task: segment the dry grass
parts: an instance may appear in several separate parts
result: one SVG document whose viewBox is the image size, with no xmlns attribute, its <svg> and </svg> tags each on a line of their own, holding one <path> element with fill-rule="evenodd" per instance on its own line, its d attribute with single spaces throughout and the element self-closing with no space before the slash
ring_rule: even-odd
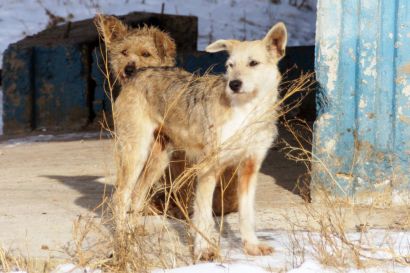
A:
<svg viewBox="0 0 410 273">
<path fill-rule="evenodd" d="M 0 272 L 24 271 L 28 272 L 43 273 L 49 272 L 53 269 L 58 265 L 60 261 L 56 260 L 31 258 L 27 253 L 25 254 L 15 250 L 7 250 L 0 245 Z"/>
<path fill-rule="evenodd" d="M 369 230 L 377 224 L 386 228 L 384 223 L 377 222 L 377 207 L 381 200 L 377 200 L 366 206 L 353 204 L 350 198 L 334 198 L 327 190 L 316 189 L 314 203 L 306 202 L 300 217 L 296 221 L 286 214 L 285 219 L 290 224 L 292 232 L 289 233 L 291 254 L 296 267 L 303 262 L 308 252 L 316 258 L 321 264 L 332 267 L 342 272 L 347 268 L 355 268 L 359 269 L 376 266 L 381 266 L 387 263 L 394 265 L 410 266 L 410 241 L 401 242 L 406 250 L 401 254 L 397 249 L 397 244 L 402 238 L 390 235 L 390 231 L 409 230 L 408 220 L 410 215 L 408 207 L 397 208 L 404 211 L 404 216 L 395 222 L 394 229 L 380 229 L 374 237 Z M 298 120 L 292 120 L 285 123 L 288 130 L 294 138 L 292 143 L 285 142 L 284 151 L 290 159 L 304 163 L 310 175 L 312 162 L 322 165 L 322 170 L 328 170 L 328 166 L 305 147 L 311 147 L 311 139 L 304 136 L 312 136 L 312 130 L 305 122 Z M 334 183 L 335 188 L 339 186 L 329 170 L 328 171 L 327 181 Z M 298 186 L 305 190 L 306 181 L 302 180 Z M 394 217 L 392 213 L 388 216 Z"/>
</svg>

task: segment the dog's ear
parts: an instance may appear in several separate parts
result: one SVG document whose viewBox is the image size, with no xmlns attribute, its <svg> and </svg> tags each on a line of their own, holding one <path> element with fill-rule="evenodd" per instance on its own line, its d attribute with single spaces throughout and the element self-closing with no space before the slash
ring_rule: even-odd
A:
<svg viewBox="0 0 410 273">
<path fill-rule="evenodd" d="M 227 51 L 230 52 L 237 41 L 233 40 L 218 40 L 213 43 L 207 46 L 205 50 L 207 52 L 211 53 L 223 51 Z"/>
<path fill-rule="evenodd" d="M 94 21 L 96 26 L 99 33 L 102 37 L 107 47 L 110 47 L 111 43 L 122 39 L 126 35 L 128 31 L 128 27 L 118 19 L 116 18 L 117 17 L 98 14 L 95 18 Z"/>
<path fill-rule="evenodd" d="M 266 43 L 268 50 L 275 53 L 278 59 L 284 58 L 285 54 L 286 47 L 287 41 L 287 32 L 285 24 L 281 22 L 279 22 L 272 27 L 263 40 Z"/>
<path fill-rule="evenodd" d="M 157 49 L 159 55 L 162 60 L 168 59 L 168 61 L 171 61 L 171 58 L 173 63 L 176 56 L 176 45 L 173 39 L 166 33 L 156 28 L 152 28 L 152 31 L 155 45 Z"/>
</svg>

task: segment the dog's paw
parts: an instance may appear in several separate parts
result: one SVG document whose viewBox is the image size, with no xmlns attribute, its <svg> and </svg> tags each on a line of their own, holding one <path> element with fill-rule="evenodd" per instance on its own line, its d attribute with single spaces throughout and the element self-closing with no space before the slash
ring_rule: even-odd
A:
<svg viewBox="0 0 410 273">
<path fill-rule="evenodd" d="M 270 254 L 273 253 L 274 249 L 271 247 L 267 245 L 263 244 L 252 244 L 244 242 L 244 250 L 247 255 L 256 256 L 265 256 Z"/>
<path fill-rule="evenodd" d="M 212 248 L 207 248 L 196 252 L 197 254 L 198 259 L 202 261 L 213 261 L 218 258 L 218 254 L 216 250 Z"/>
</svg>

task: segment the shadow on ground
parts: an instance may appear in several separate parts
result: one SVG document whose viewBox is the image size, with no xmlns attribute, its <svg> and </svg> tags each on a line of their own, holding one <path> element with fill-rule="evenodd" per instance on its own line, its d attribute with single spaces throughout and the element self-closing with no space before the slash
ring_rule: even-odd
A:
<svg viewBox="0 0 410 273">
<path fill-rule="evenodd" d="M 109 197 L 113 194 L 114 186 L 112 185 L 106 184 L 102 182 L 103 178 L 102 176 L 69 176 L 51 175 L 47 175 L 42 177 L 44 177 L 55 180 L 79 192 L 83 195 L 75 200 L 75 204 L 91 211 L 95 210 L 100 211 L 98 208 L 102 203 L 105 197 Z"/>
<path fill-rule="evenodd" d="M 295 194 L 301 195 L 305 194 L 309 187 L 310 186 L 305 184 L 308 179 L 306 179 L 307 170 L 304 164 L 295 162 L 290 160 L 286 158 L 282 152 L 276 148 L 270 150 L 261 168 L 261 173 L 268 175 L 274 178 L 277 185 Z"/>
<path fill-rule="evenodd" d="M 305 146 L 302 148 L 310 152 L 312 148 L 311 143 L 312 135 L 310 130 L 303 130 L 302 132 L 298 132 L 302 137 L 298 142 L 290 132 L 282 126 L 279 126 L 279 135 L 278 140 L 274 146 L 269 151 L 261 167 L 261 173 L 273 177 L 277 185 L 295 194 L 299 195 L 306 200 L 310 200 L 310 175 L 308 167 L 310 163 L 299 161 L 298 162 L 288 159 L 286 155 L 287 151 L 284 142 L 293 147 L 301 148 L 300 145 Z M 299 141 L 302 139 L 308 140 L 308 142 L 304 141 Z"/>
</svg>

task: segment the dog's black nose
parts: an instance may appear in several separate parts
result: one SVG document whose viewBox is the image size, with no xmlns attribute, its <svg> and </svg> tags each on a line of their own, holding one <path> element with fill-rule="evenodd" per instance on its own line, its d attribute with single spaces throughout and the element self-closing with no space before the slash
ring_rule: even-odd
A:
<svg viewBox="0 0 410 273">
<path fill-rule="evenodd" d="M 239 80 L 234 80 L 229 82 L 229 86 L 234 93 L 240 92 L 239 91 L 242 85 L 242 82 Z"/>
<path fill-rule="evenodd" d="M 133 75 L 134 74 L 136 69 L 134 64 L 129 64 L 125 67 L 124 71 L 125 75 L 129 77 Z"/>
</svg>

